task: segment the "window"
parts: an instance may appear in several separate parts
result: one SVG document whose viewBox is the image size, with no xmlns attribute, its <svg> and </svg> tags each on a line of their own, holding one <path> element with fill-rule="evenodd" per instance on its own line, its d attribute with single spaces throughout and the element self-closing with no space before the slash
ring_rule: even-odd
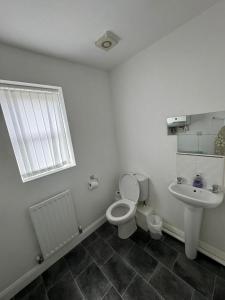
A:
<svg viewBox="0 0 225 300">
<path fill-rule="evenodd" d="M 75 161 L 68 123 L 65 108 L 62 91 L 60 87 L 49 86 L 6 81 L 1 80 L 0 83 L 0 102 L 17 162 L 23 183 L 28 181 L 75 166 Z"/>
</svg>

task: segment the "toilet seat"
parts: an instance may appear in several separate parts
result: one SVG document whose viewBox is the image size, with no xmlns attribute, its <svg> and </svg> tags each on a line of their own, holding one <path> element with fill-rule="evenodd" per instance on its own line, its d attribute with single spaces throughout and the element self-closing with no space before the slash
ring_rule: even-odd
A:
<svg viewBox="0 0 225 300">
<path fill-rule="evenodd" d="M 110 220 L 111 223 L 115 225 L 121 224 L 126 222 L 130 219 L 133 218 L 136 212 L 136 203 L 127 199 L 121 199 L 123 200 L 118 200 L 118 201 L 114 203 L 107 209 L 106 214 L 107 219 Z M 121 207 L 121 214 L 120 216 L 116 216 L 114 210 L 118 209 L 117 213 Z M 125 212 L 124 213 L 123 208 L 125 208 Z M 126 210 L 127 208 L 127 212 Z"/>
</svg>

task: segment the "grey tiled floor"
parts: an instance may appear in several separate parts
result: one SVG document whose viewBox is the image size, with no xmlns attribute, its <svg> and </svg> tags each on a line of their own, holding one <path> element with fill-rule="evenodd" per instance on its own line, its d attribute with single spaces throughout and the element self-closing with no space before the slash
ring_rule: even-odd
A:
<svg viewBox="0 0 225 300">
<path fill-rule="evenodd" d="M 197 259 L 193 261 L 188 260 L 184 254 L 184 244 L 165 234 L 159 242 L 151 239 L 149 234 L 140 229 L 137 230 L 130 239 L 122 240 L 118 238 L 116 228 L 107 223 L 105 223 L 73 250 L 47 270 L 43 274 L 15 296 L 13 300 L 78 300 L 82 299 L 93 300 L 103 299 L 104 300 L 158 300 L 162 299 L 175 300 L 225 300 L 225 268 L 202 254 L 199 254 Z"/>
</svg>

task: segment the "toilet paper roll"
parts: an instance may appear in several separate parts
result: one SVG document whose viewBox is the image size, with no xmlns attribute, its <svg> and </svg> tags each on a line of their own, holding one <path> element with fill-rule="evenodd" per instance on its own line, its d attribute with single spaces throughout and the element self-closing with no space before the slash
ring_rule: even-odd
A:
<svg viewBox="0 0 225 300">
<path fill-rule="evenodd" d="M 88 183 L 88 189 L 91 190 L 96 189 L 98 187 L 99 183 L 97 180 L 90 180 Z"/>
</svg>

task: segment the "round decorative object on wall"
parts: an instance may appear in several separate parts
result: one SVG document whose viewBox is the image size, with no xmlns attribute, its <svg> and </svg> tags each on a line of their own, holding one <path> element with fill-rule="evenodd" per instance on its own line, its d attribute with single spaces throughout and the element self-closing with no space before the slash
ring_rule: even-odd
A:
<svg viewBox="0 0 225 300">
<path fill-rule="evenodd" d="M 215 154 L 217 155 L 221 155 L 225 156 L 225 126 L 223 126 L 219 131 L 216 138 L 215 139 Z"/>
</svg>

